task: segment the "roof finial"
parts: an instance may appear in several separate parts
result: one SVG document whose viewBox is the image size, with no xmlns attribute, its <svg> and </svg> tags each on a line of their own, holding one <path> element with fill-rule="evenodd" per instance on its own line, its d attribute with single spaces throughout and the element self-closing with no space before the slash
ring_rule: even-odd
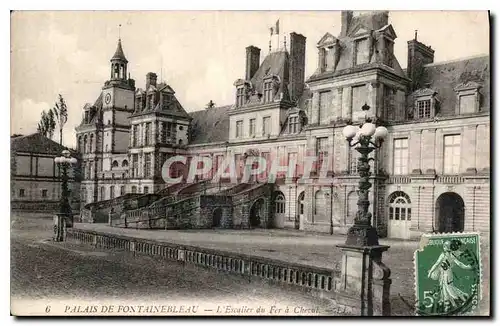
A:
<svg viewBox="0 0 500 326">
<path fill-rule="evenodd" d="M 272 44 L 270 39 L 269 44 L 269 53 L 271 53 L 272 48 Z"/>
<path fill-rule="evenodd" d="M 119 40 L 121 40 L 121 24 L 119 24 L 119 29 L 118 27 L 119 35 Z"/>
<path fill-rule="evenodd" d="M 284 50 L 286 51 L 287 50 L 286 43 L 286 34 L 284 37 Z"/>
<path fill-rule="evenodd" d="M 415 33 L 414 40 L 417 41 L 417 36 L 418 30 L 415 30 Z"/>
</svg>

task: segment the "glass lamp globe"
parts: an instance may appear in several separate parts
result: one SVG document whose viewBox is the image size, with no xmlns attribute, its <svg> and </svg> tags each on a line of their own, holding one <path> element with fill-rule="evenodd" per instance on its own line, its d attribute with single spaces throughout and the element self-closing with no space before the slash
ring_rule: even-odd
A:
<svg viewBox="0 0 500 326">
<path fill-rule="evenodd" d="M 376 128 L 375 124 L 374 124 L 370 122 L 366 122 L 368 123 L 364 123 L 361 129 L 361 134 L 364 136 L 370 136 L 374 135 Z"/>
<path fill-rule="evenodd" d="M 388 132 L 386 128 L 382 126 L 380 126 L 375 129 L 374 138 L 377 139 L 383 140 L 384 139 L 387 137 Z"/>
<path fill-rule="evenodd" d="M 70 155 L 70 151 L 68 150 L 64 150 L 63 149 L 62 154 L 64 157 L 69 157 Z"/>
<path fill-rule="evenodd" d="M 73 157 L 70 159 L 70 163 L 72 164 L 76 164 L 77 163 L 77 159 Z"/>
<path fill-rule="evenodd" d="M 61 162 L 61 157 L 56 157 L 54 160 L 56 164 L 60 164 Z"/>
<path fill-rule="evenodd" d="M 359 128 L 356 127 L 352 125 L 346 125 L 343 130 L 343 134 L 346 139 L 351 139 L 355 136 L 359 129 Z"/>
</svg>

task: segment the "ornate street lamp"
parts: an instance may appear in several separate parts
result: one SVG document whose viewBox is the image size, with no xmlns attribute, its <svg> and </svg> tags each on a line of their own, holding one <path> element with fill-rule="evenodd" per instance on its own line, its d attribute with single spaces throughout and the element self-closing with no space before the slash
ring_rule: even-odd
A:
<svg viewBox="0 0 500 326">
<path fill-rule="evenodd" d="M 54 158 L 54 162 L 61 168 L 61 177 L 62 179 L 61 190 L 60 207 L 59 212 L 57 215 L 57 221 L 55 227 L 55 241 L 63 241 L 63 231 L 62 229 L 67 222 L 70 221 L 69 226 L 72 226 L 73 219 L 71 206 L 69 202 L 68 175 L 68 167 L 77 163 L 77 159 L 73 157 L 70 157 L 70 151 L 65 149 L 62 153 L 62 156 Z"/>
<path fill-rule="evenodd" d="M 360 175 L 357 206 L 358 210 L 354 221 L 354 225 L 349 229 L 346 242 L 346 245 L 359 246 L 379 246 L 377 230 L 371 225 L 372 214 L 368 210 L 370 204 L 369 197 L 369 190 L 372 185 L 369 180 L 371 174 L 369 162 L 374 159 L 368 157 L 371 152 L 379 148 L 387 134 L 387 129 L 382 126 L 377 127 L 370 118 L 365 118 L 365 122 L 359 127 L 349 124 L 343 129 L 343 133 L 350 147 L 354 147 L 360 154 L 357 167 Z M 366 104 L 361 108 L 365 111 L 370 110 L 369 106 Z"/>
</svg>

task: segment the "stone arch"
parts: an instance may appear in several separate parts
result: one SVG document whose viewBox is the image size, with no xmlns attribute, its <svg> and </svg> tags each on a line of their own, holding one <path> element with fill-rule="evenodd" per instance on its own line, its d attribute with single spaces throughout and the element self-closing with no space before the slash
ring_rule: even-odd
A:
<svg viewBox="0 0 500 326">
<path fill-rule="evenodd" d="M 265 201 L 263 197 L 260 197 L 253 202 L 250 208 L 249 215 L 249 225 L 254 228 L 256 227 L 260 227 L 265 220 L 265 215 L 264 217 L 265 209 Z"/>
<path fill-rule="evenodd" d="M 126 160 L 123 160 L 121 166 L 124 167 L 128 167 L 128 160 L 124 159 Z"/>
<path fill-rule="evenodd" d="M 454 192 L 444 192 L 437 198 L 435 208 L 435 214 L 436 218 L 437 228 L 439 232 L 460 232 L 464 231 L 465 213 L 465 209 L 464 202 L 461 196 Z"/>
<path fill-rule="evenodd" d="M 212 228 L 218 228 L 222 226 L 222 208 L 218 207 L 219 208 L 215 208 L 212 213 Z"/>
<path fill-rule="evenodd" d="M 296 216 L 295 225 L 295 229 L 300 229 L 300 223 L 304 216 L 305 212 L 305 191 L 303 191 L 298 195 L 297 200 Z"/>
<path fill-rule="evenodd" d="M 402 191 L 395 191 L 388 196 L 387 201 L 387 205 L 388 209 L 387 218 L 388 236 L 391 238 L 395 238 L 410 239 L 411 216 L 412 212 L 411 202 L 410 198 L 408 194 Z"/>
<path fill-rule="evenodd" d="M 117 160 L 114 160 L 112 163 L 112 168 L 116 168 L 119 167 L 119 164 Z"/>
<path fill-rule="evenodd" d="M 285 221 L 286 203 L 286 198 L 283 192 L 282 192 L 278 190 L 273 193 L 274 215 L 274 227 L 279 228 L 283 228 L 284 226 Z"/>
</svg>

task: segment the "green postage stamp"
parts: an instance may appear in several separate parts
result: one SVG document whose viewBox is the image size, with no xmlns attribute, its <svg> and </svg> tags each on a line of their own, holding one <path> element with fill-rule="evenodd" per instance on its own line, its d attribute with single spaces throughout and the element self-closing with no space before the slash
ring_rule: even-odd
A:
<svg viewBox="0 0 500 326">
<path fill-rule="evenodd" d="M 419 248 L 415 253 L 415 280 L 416 302 L 416 314 L 420 316 L 463 315 L 469 314 L 475 310 L 481 297 L 481 272 L 480 239 L 478 233 L 449 233 L 445 234 L 426 234 L 422 236 Z"/>
</svg>

